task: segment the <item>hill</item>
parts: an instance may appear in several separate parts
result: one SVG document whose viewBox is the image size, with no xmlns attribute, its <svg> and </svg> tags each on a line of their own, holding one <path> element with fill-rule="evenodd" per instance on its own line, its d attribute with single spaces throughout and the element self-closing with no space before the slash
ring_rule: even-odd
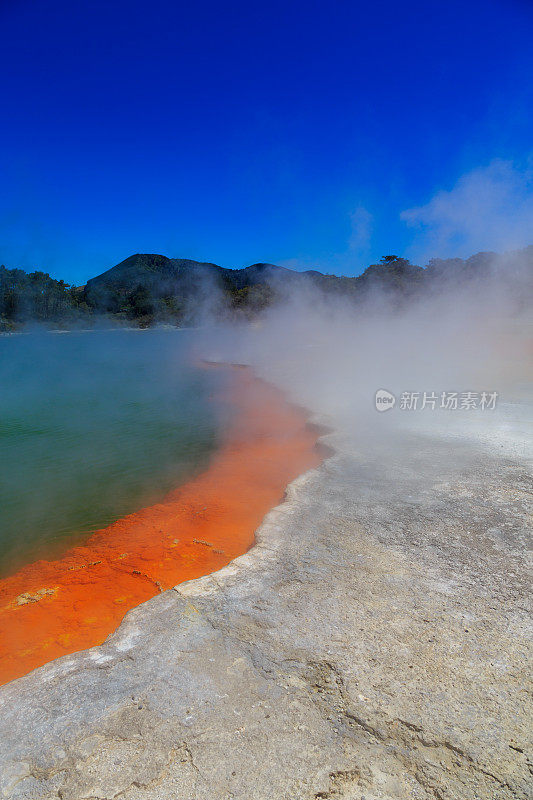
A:
<svg viewBox="0 0 533 800">
<path fill-rule="evenodd" d="M 241 313 L 252 315 L 258 313 L 280 296 L 310 281 L 320 285 L 340 279 L 317 272 L 299 272 L 267 263 L 257 263 L 241 269 L 228 269 L 209 262 L 201 262 L 185 259 L 173 259 L 157 254 L 135 254 L 98 276 L 88 281 L 84 293 L 88 306 L 98 312 L 138 318 L 152 318 L 180 321 L 204 304 L 220 313 Z"/>
<path fill-rule="evenodd" d="M 485 281 L 498 276 L 507 287 L 512 287 L 525 303 L 530 298 L 533 270 L 533 246 L 501 255 L 489 252 L 479 253 L 467 259 L 433 259 L 423 268 L 395 255 L 384 256 L 379 263 L 371 265 L 358 277 L 335 276 L 312 270 L 301 272 L 267 263 L 258 263 L 239 269 L 225 268 L 210 262 L 171 258 L 158 254 L 135 254 L 88 281 L 85 287 L 72 286 L 41 271 L 29 272 L 0 266 L 0 330 L 11 330 L 29 322 L 66 327 L 77 324 L 90 324 L 103 315 L 114 320 L 146 326 L 156 322 L 167 322 L 178 325 L 187 324 L 204 311 L 218 318 L 254 318 L 274 303 L 310 287 L 318 291 L 320 296 L 361 304 L 372 296 L 384 298 L 394 306 L 422 297 L 425 291 L 440 292 Z"/>
</svg>

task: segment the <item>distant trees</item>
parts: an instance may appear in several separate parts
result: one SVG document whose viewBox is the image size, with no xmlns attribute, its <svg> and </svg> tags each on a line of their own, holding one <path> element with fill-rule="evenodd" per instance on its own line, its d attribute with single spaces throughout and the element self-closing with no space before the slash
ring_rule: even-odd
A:
<svg viewBox="0 0 533 800">
<path fill-rule="evenodd" d="M 422 268 L 412 264 L 409 260 L 395 255 L 386 255 L 381 258 L 378 265 L 370 265 L 373 266 L 385 266 L 390 273 L 395 274 L 413 274 L 413 271 L 421 270 Z"/>
<path fill-rule="evenodd" d="M 421 285 L 424 274 L 424 269 L 417 265 L 411 264 L 410 260 L 394 255 L 384 255 L 377 264 L 371 264 L 357 280 L 359 285 L 360 295 L 363 300 L 370 293 L 378 293 L 382 298 L 387 298 L 396 305 L 413 295 Z"/>
<path fill-rule="evenodd" d="M 397 308 L 424 296 L 424 291 L 447 291 L 448 287 L 471 284 L 499 271 L 512 284 L 524 287 L 524 303 L 530 295 L 533 270 L 533 247 L 502 256 L 492 253 L 479 253 L 468 259 L 432 259 L 425 269 L 395 254 L 385 255 L 357 277 L 327 275 L 314 270 L 305 274 L 268 264 L 257 264 L 238 270 L 225 269 L 214 264 L 167 258 L 159 255 L 136 254 L 80 287 L 53 278 L 43 271 L 27 272 L 0 266 L 0 331 L 11 330 L 29 321 L 63 327 L 81 322 L 85 324 L 101 316 L 144 327 L 156 322 L 168 322 L 175 325 L 188 324 L 203 312 L 223 318 L 253 319 L 280 300 L 302 291 L 305 298 L 311 289 L 317 295 L 333 301 L 341 297 L 357 308 L 368 301 L 386 302 L 390 308 Z"/>
<path fill-rule="evenodd" d="M 154 310 L 154 304 L 148 289 L 139 284 L 127 297 L 124 309 L 129 316 L 134 319 L 147 318 L 152 317 Z"/>
<path fill-rule="evenodd" d="M 87 311 L 83 296 L 77 288 L 69 285 L 62 280 L 52 279 L 48 273 L 40 271 L 28 273 L 20 269 L 7 269 L 3 264 L 0 268 L 0 330 L 9 330 L 19 323 L 34 321 L 46 323 L 72 322 L 76 318 L 84 315 Z"/>
<path fill-rule="evenodd" d="M 386 255 L 386 256 L 381 257 L 380 262 L 386 264 L 386 265 L 390 265 L 396 262 L 401 261 L 406 261 L 405 259 L 401 259 L 399 256 L 395 255 Z"/>
<path fill-rule="evenodd" d="M 278 295 L 272 287 L 266 284 L 258 284 L 250 286 L 245 286 L 239 289 L 235 288 L 230 288 L 230 293 L 231 305 L 233 309 L 238 311 L 241 315 L 248 317 L 253 317 L 265 310 L 268 306 L 272 304 Z"/>
</svg>

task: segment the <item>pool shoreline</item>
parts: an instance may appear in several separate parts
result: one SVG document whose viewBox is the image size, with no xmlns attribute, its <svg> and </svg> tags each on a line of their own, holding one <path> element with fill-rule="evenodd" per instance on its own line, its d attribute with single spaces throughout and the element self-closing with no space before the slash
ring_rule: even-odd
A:
<svg viewBox="0 0 533 800">
<path fill-rule="evenodd" d="M 307 424 L 305 411 L 289 404 L 281 391 L 254 376 L 249 368 L 238 365 L 218 366 L 231 371 L 228 401 L 234 404 L 237 414 L 219 449 L 213 454 L 206 470 L 169 493 L 161 502 L 128 515 L 92 534 L 84 544 L 67 550 L 60 559 L 35 561 L 0 581 L 0 621 L 4 634 L 0 643 L 0 684 L 9 682 L 55 659 L 102 643 L 113 633 L 129 610 L 177 584 L 215 572 L 250 549 L 254 543 L 255 531 L 268 510 L 277 505 L 288 483 L 304 470 L 320 463 L 316 445 L 320 431 Z"/>
<path fill-rule="evenodd" d="M 526 800 L 531 783 L 526 757 L 530 712 L 524 693 L 531 642 L 531 624 L 526 611 L 530 585 L 525 562 L 527 508 L 516 497 L 529 488 L 525 463 L 475 443 L 400 431 L 393 447 L 387 437 L 345 426 L 337 417 L 312 416 L 308 422 L 330 428 L 320 441 L 333 455 L 289 482 L 282 501 L 268 512 L 257 529 L 253 548 L 214 573 L 179 584 L 132 609 L 103 645 L 61 658 L 0 689 L 0 795 L 43 800 L 122 797 L 126 800 L 166 800 L 170 797 L 306 800 L 337 797 L 433 800 L 437 796 L 470 800 Z M 495 526 L 505 523 L 505 535 L 495 538 Z"/>
</svg>

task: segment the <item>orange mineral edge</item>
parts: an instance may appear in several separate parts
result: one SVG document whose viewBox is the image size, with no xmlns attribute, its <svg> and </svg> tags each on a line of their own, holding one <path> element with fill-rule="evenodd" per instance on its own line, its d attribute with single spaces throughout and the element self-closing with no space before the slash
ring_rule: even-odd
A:
<svg viewBox="0 0 533 800">
<path fill-rule="evenodd" d="M 0 581 L 0 684 L 8 682 L 60 656 L 101 644 L 119 625 L 127 610 L 178 583 L 216 571 L 252 547 L 255 531 L 266 513 L 282 500 L 286 486 L 300 474 L 321 461 L 316 446 L 318 432 L 306 424 L 304 412 L 288 404 L 280 391 L 254 377 L 249 369 L 232 368 L 229 392 L 235 414 L 222 444 L 203 473 L 167 495 L 162 502 L 129 515 L 90 536 L 84 545 L 71 548 L 58 560 L 33 562 Z"/>
</svg>

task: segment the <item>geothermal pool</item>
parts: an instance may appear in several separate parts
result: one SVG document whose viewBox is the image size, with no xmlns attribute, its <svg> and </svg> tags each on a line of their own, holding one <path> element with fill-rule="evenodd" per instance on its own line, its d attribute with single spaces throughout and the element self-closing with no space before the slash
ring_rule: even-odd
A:
<svg viewBox="0 0 533 800">
<path fill-rule="evenodd" d="M 1 535 L 4 572 L 0 582 L 0 683 L 4 683 L 62 655 L 104 642 L 129 609 L 180 582 L 217 570 L 253 545 L 255 531 L 269 509 L 281 502 L 287 483 L 320 461 L 315 446 L 318 433 L 308 426 L 303 412 L 289 405 L 277 389 L 256 379 L 248 368 L 194 366 L 190 361 L 191 333 L 163 331 L 138 332 L 126 331 L 58 336 L 18 337 L 3 342 L 2 371 L 11 378 L 3 402 Z M 17 386 L 22 400 L 17 405 Z"/>
<path fill-rule="evenodd" d="M 155 500 L 205 465 L 217 442 L 217 412 L 209 398 L 219 377 L 191 366 L 189 357 L 190 331 L 113 331 L 88 333 L 20 335 L 0 338 L 0 578 L 33 559 L 57 555 L 70 545 L 82 541 L 87 534 Z"/>
</svg>

